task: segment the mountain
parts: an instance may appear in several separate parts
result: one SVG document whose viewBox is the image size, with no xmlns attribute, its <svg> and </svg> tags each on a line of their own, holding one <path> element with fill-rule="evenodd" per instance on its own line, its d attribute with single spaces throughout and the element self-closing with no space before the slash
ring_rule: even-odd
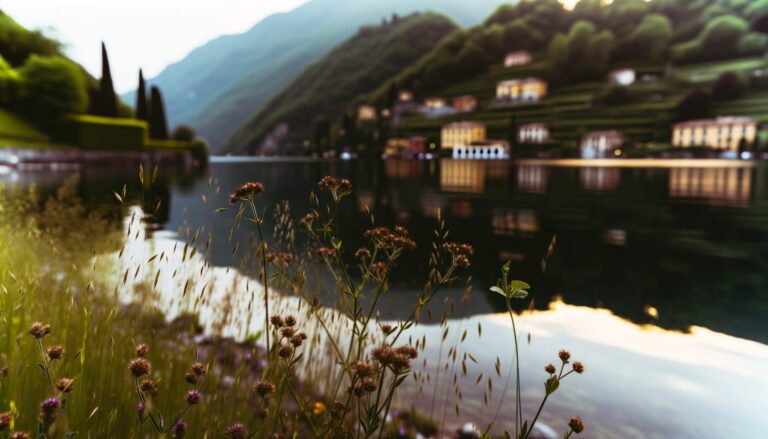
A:
<svg viewBox="0 0 768 439">
<path fill-rule="evenodd" d="M 262 139 L 271 131 L 279 127 L 280 133 L 279 152 L 297 151 L 304 140 L 311 138 L 319 115 L 329 121 L 336 121 L 352 103 L 373 90 L 383 81 L 413 63 L 430 50 L 443 38 L 458 28 L 453 22 L 441 15 L 433 13 L 416 13 L 409 16 L 374 26 L 361 28 L 359 32 L 306 69 L 263 107 L 261 111 L 240 127 L 219 150 L 229 152 L 258 152 Z M 278 148 L 274 141 L 271 149 Z"/>
<path fill-rule="evenodd" d="M 308 65 L 317 60 L 338 44 L 353 35 L 360 26 L 380 21 L 394 13 L 402 15 L 429 10 L 445 14 L 463 25 L 477 24 L 505 0 L 354 0 L 312 0 L 292 11 L 267 17 L 245 33 L 220 37 L 194 50 L 182 60 L 169 66 L 157 76 L 147 81 L 163 89 L 168 103 L 168 116 L 171 124 L 190 123 L 215 146 L 224 140 Z M 135 93 L 123 96 L 127 102 L 135 102 Z"/>
</svg>

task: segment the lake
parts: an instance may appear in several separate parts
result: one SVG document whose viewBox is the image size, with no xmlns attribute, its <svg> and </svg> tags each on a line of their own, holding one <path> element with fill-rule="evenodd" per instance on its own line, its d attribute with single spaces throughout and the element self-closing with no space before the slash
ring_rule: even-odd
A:
<svg viewBox="0 0 768 439">
<path fill-rule="evenodd" d="M 439 217 L 444 219 L 452 240 L 473 243 L 471 294 L 463 304 L 464 284 L 443 292 L 429 310 L 433 321 L 419 327 L 414 335 L 428 337 L 425 369 L 434 379 L 421 386 L 408 386 L 404 398 L 452 430 L 471 420 L 483 425 L 493 420 L 509 429 L 515 401 L 509 394 L 501 405 L 497 404 L 506 373 L 495 379 L 491 408 L 482 403 L 488 392 L 485 380 L 476 385 L 477 376 L 491 377 L 497 357 L 504 367 L 512 364 L 512 333 L 502 298 L 488 292 L 505 261 L 512 261 L 512 277 L 530 282 L 532 303 L 520 302 L 519 328 L 524 340 L 521 355 L 526 413 L 532 412 L 543 391 L 544 365 L 555 360 L 558 349 L 567 348 L 588 367 L 586 373 L 563 384 L 542 416 L 542 422 L 562 432 L 570 415 L 581 415 L 588 427 L 586 438 L 758 438 L 767 432 L 768 358 L 768 164 L 736 160 L 604 161 L 336 161 L 214 158 L 206 170 L 160 169 L 156 188 L 144 195 L 146 204 L 162 201 L 146 230 L 160 246 L 195 235 L 226 237 L 231 230 L 233 211 L 214 212 L 228 205 L 228 192 L 248 180 L 262 181 L 267 189 L 257 202 L 271 208 L 286 200 L 292 216 L 299 219 L 311 206 L 309 194 L 325 174 L 349 178 L 355 191 L 345 202 L 340 216 L 349 253 L 361 244 L 372 215 L 378 224 L 406 226 L 420 246 L 400 261 L 382 305 L 382 318 L 404 318 L 425 280 L 430 242 Z M 9 186 L 34 186 L 49 194 L 74 174 L 80 174 L 79 192 L 88 207 L 114 218 L 118 227 L 131 210 L 116 208 L 115 195 L 127 183 L 130 204 L 139 202 L 136 166 L 35 171 L 0 170 L 0 181 Z M 252 275 L 235 246 L 247 247 L 251 229 L 236 229 L 231 240 L 217 239 L 203 252 L 204 238 L 196 241 L 208 262 L 228 273 L 227 266 Z M 465 377 L 445 357 L 449 345 L 474 356 Z M 333 303 L 333 284 L 318 284 L 324 302 Z M 460 415 L 455 414 L 454 374 L 461 393 Z M 441 344 L 443 313 L 448 321 L 447 341 Z M 549 245 L 555 250 L 546 258 Z"/>
</svg>

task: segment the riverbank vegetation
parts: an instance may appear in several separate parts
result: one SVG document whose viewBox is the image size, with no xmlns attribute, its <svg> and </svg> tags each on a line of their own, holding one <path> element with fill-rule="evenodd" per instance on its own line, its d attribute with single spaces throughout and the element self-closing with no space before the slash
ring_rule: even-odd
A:
<svg viewBox="0 0 768 439">
<path fill-rule="evenodd" d="M 157 149 L 156 141 L 162 141 L 162 148 L 191 149 L 200 155 L 207 155 L 207 143 L 193 134 L 188 140 L 170 138 L 162 97 L 160 90 L 153 86 L 149 103 L 152 111 L 138 114 L 135 120 L 132 109 L 118 99 L 114 90 L 106 47 L 102 44 L 102 75 L 98 80 L 89 75 L 83 68 L 65 56 L 58 41 L 48 38 L 38 31 L 29 31 L 17 23 L 9 16 L 0 11 L 0 105 L 2 121 L 0 125 L 0 145 L 19 147 L 44 147 L 52 145 L 88 149 L 116 150 Z M 121 138 L 129 125 L 132 129 L 129 141 Z"/>
<path fill-rule="evenodd" d="M 461 414 L 461 391 L 445 382 L 431 391 L 429 365 L 436 359 L 422 357 L 427 343 L 445 345 L 452 368 L 466 376 L 472 354 L 449 341 L 412 338 L 414 328 L 431 320 L 425 308 L 449 285 L 460 285 L 469 273 L 474 249 L 468 244 L 451 242 L 446 226 L 440 218 L 431 243 L 412 237 L 403 227 L 385 228 L 372 224 L 363 247 L 355 249 L 345 247 L 345 231 L 339 227 L 338 208 L 354 190 L 347 180 L 325 176 L 311 196 L 315 207 L 297 218 L 283 202 L 274 211 L 260 202 L 259 194 L 270 189 L 257 182 L 244 184 L 230 195 L 231 207 L 219 209 L 221 215 L 232 217 L 232 229 L 252 228 L 251 245 L 240 250 L 242 269 L 256 276 L 221 289 L 211 277 L 214 270 L 201 258 L 215 239 L 227 243 L 226 237 L 208 236 L 201 229 L 181 231 L 182 242 L 162 247 L 145 239 L 152 213 L 160 207 L 150 191 L 159 171 L 139 169 L 139 190 L 116 189 L 114 210 L 89 212 L 76 197 L 77 180 L 72 180 L 48 198 L 36 193 L 0 189 L 0 303 L 3 314 L 0 348 L 3 376 L 0 382 L 0 428 L 22 437 L 21 432 L 35 432 L 43 437 L 154 437 L 164 432 L 169 437 L 412 437 L 417 431 L 434 433 L 437 425 L 414 411 L 397 395 L 402 386 L 423 386 L 426 392 L 455 393 L 456 415 Z M 387 293 L 391 274 L 415 245 L 432 246 L 423 292 L 413 300 L 411 315 L 397 322 L 380 321 L 378 304 Z M 561 351 L 559 372 L 547 365 L 542 373 L 548 399 L 568 374 L 584 372 L 581 363 L 570 362 L 570 354 Z M 520 281 L 507 281 L 508 265 L 503 280 L 494 288 L 509 300 L 521 300 L 527 287 Z M 539 414 L 524 422 L 522 408 L 515 437 L 530 436 Z M 338 300 L 333 307 L 321 306 L 317 288 L 335 289 Z M 567 436 L 580 432 L 584 425 L 576 418 L 559 426 Z M 472 434 L 498 437 L 505 428 L 489 425 Z M 507 370 L 507 385 L 517 368 L 497 362 L 494 366 L 499 377 Z M 293 245 L 298 232 L 310 238 L 306 249 Z M 499 399 L 487 398 L 485 404 L 494 409 L 503 405 L 505 389 Z M 310 264 L 325 266 L 324 282 Z M 494 386 L 491 375 L 479 386 Z M 165 311 L 176 316 L 169 323 Z M 509 395 L 519 395 L 519 384 Z M 275 230 L 265 230 L 270 221 Z"/>
</svg>

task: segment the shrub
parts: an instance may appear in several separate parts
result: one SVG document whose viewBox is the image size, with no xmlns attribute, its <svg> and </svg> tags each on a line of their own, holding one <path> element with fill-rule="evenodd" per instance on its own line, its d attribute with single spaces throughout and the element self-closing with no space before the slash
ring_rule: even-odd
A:
<svg viewBox="0 0 768 439">
<path fill-rule="evenodd" d="M 19 76 L 17 72 L 11 68 L 9 64 L 0 55 L 0 106 L 11 106 L 18 91 L 19 81 Z"/>
<path fill-rule="evenodd" d="M 700 90 L 694 90 L 684 97 L 675 108 L 675 117 L 677 121 L 695 119 L 708 117 L 710 113 L 711 103 L 711 96 L 708 92 Z"/>
<path fill-rule="evenodd" d="M 82 113 L 87 109 L 88 101 L 85 79 L 80 69 L 68 60 L 57 56 L 49 57 L 44 57 L 32 55 L 19 71 L 21 78 L 19 96 L 19 106 L 31 119 L 46 122 L 65 113 Z"/>
<path fill-rule="evenodd" d="M 195 136 L 195 131 L 191 126 L 184 124 L 177 126 L 174 130 L 171 137 L 173 140 L 186 141 L 188 142 L 193 140 Z"/>
</svg>

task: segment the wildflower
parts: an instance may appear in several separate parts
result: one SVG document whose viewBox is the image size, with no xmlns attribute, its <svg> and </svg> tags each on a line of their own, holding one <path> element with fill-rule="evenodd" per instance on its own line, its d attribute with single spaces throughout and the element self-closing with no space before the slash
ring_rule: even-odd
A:
<svg viewBox="0 0 768 439">
<path fill-rule="evenodd" d="M 56 411 L 60 406 L 60 402 L 58 398 L 54 397 L 50 397 L 42 402 L 40 405 L 40 412 L 39 417 L 41 422 L 52 422 L 55 418 Z"/>
<path fill-rule="evenodd" d="M 321 247 L 316 250 L 318 256 L 325 258 L 330 258 L 335 256 L 336 254 L 336 250 L 335 248 L 327 247 Z"/>
<path fill-rule="evenodd" d="M 571 354 L 566 350 L 561 350 L 558 354 L 558 355 L 560 359 L 563 363 L 568 363 L 571 356 Z"/>
<path fill-rule="evenodd" d="M 232 425 L 231 425 L 225 429 L 225 437 L 232 439 L 246 439 L 248 434 L 245 426 L 241 423 L 237 423 Z"/>
<path fill-rule="evenodd" d="M 332 403 L 331 410 L 331 417 L 334 419 L 339 419 L 341 414 L 344 410 L 345 409 L 345 405 L 341 402 L 337 400 Z"/>
<path fill-rule="evenodd" d="M 130 362 L 128 367 L 134 377 L 138 377 L 149 374 L 151 371 L 151 364 L 144 358 L 139 357 L 135 359 Z"/>
<path fill-rule="evenodd" d="M 183 439 L 187 430 L 187 423 L 180 419 L 174 425 L 174 430 L 173 428 L 174 435 L 174 439 Z"/>
<path fill-rule="evenodd" d="M 191 372 L 195 375 L 199 377 L 204 376 L 207 372 L 207 365 L 203 363 L 197 362 L 193 364 L 191 368 Z"/>
<path fill-rule="evenodd" d="M 254 196 L 264 192 L 265 189 L 263 184 L 259 182 L 249 182 L 242 185 L 235 190 L 230 196 L 230 203 L 233 204 L 240 200 L 251 200 Z"/>
<path fill-rule="evenodd" d="M 351 182 L 347 179 L 340 179 L 336 177 L 332 176 L 324 176 L 318 184 L 319 188 L 323 190 L 337 191 L 340 190 L 347 191 L 351 189 Z"/>
<path fill-rule="evenodd" d="M 474 248 L 470 245 L 465 243 L 447 242 L 442 244 L 442 248 L 447 251 L 455 255 L 461 255 L 472 256 L 474 253 Z"/>
<path fill-rule="evenodd" d="M 268 381 L 264 379 L 260 379 L 254 386 L 257 393 L 262 397 L 266 397 L 275 391 L 275 385 Z"/>
<path fill-rule="evenodd" d="M 158 388 L 156 383 L 152 380 L 143 380 L 140 386 L 140 390 L 154 397 L 158 394 Z"/>
<path fill-rule="evenodd" d="M 374 359 L 384 366 L 390 365 L 394 361 L 395 352 L 390 346 L 386 345 L 382 345 L 373 349 L 371 354 Z"/>
<path fill-rule="evenodd" d="M 149 351 L 149 346 L 146 344 L 139 344 L 136 348 L 136 355 L 141 358 L 146 358 L 147 355 Z"/>
<path fill-rule="evenodd" d="M 556 372 L 556 368 L 553 364 L 549 363 L 545 368 L 545 371 L 550 374 L 555 374 Z"/>
<path fill-rule="evenodd" d="M 295 333 L 295 329 L 292 327 L 286 326 L 281 329 L 281 333 L 283 337 L 288 338 L 292 338 Z"/>
<path fill-rule="evenodd" d="M 193 385 L 194 385 L 198 384 L 199 378 L 198 376 L 191 372 L 187 372 L 185 375 L 185 380 L 188 384 Z"/>
<path fill-rule="evenodd" d="M 290 338 L 290 343 L 295 347 L 300 347 L 303 343 L 303 342 L 306 338 L 306 334 L 302 333 L 299 333 Z"/>
<path fill-rule="evenodd" d="M 270 321 L 272 325 L 278 328 L 284 326 L 284 322 L 281 316 L 277 315 L 274 315 L 270 317 Z"/>
<path fill-rule="evenodd" d="M 362 380 L 362 386 L 365 391 L 369 393 L 374 391 L 377 389 L 377 385 L 375 381 L 372 378 L 368 377 Z"/>
<path fill-rule="evenodd" d="M 380 327 L 382 331 L 385 335 L 389 335 L 394 332 L 395 328 L 392 325 L 388 324 L 381 324 Z"/>
<path fill-rule="evenodd" d="M 456 266 L 464 268 L 469 268 L 471 264 L 469 258 L 465 255 L 457 255 L 454 260 L 456 265 Z"/>
<path fill-rule="evenodd" d="M 9 412 L 6 412 L 0 413 L 0 431 L 1 431 L 8 427 L 11 423 L 13 418 L 12 419 L 12 414 L 9 410 Z"/>
<path fill-rule="evenodd" d="M 304 216 L 299 222 L 300 225 L 305 225 L 303 226 L 311 227 L 312 223 L 319 218 L 319 214 L 316 210 L 312 210 Z"/>
<path fill-rule="evenodd" d="M 268 252 L 265 256 L 267 262 L 276 262 L 288 265 L 294 259 L 294 255 L 290 253 L 286 252 L 281 252 L 277 253 L 273 252 Z"/>
<path fill-rule="evenodd" d="M 296 318 L 290 315 L 289 315 L 284 318 L 286 326 L 291 327 L 295 326 L 297 321 L 296 322 Z"/>
<path fill-rule="evenodd" d="M 581 374 L 584 372 L 584 367 L 582 363 L 580 362 L 575 362 L 572 367 L 574 372 Z"/>
<path fill-rule="evenodd" d="M 293 353 L 294 350 L 292 346 L 288 345 L 283 345 L 278 351 L 278 355 L 282 358 L 286 358 L 290 357 Z"/>
<path fill-rule="evenodd" d="M 145 409 L 145 405 L 141 402 L 140 401 L 137 405 L 137 412 L 141 415 L 143 414 Z"/>
<path fill-rule="evenodd" d="M 195 390 L 192 390 L 187 393 L 186 397 L 186 401 L 188 405 L 192 406 L 197 404 L 201 401 L 202 397 L 202 395 L 199 391 Z"/>
<path fill-rule="evenodd" d="M 325 404 L 324 403 L 320 401 L 316 401 L 313 405 L 313 414 L 315 415 L 319 415 L 325 412 L 327 408 Z"/>
<path fill-rule="evenodd" d="M 72 389 L 73 391 L 73 380 L 68 378 L 60 378 L 56 383 L 55 387 L 59 392 L 64 393 L 69 393 Z"/>
<path fill-rule="evenodd" d="M 47 349 L 47 355 L 51 361 L 56 360 L 62 359 L 65 351 L 65 350 L 63 346 L 52 346 Z"/>
<path fill-rule="evenodd" d="M 572 431 L 578 434 L 582 432 L 584 428 L 583 422 L 580 417 L 576 416 L 575 416 L 570 419 L 569 424 L 568 424 Z"/>
<path fill-rule="evenodd" d="M 35 322 L 30 328 L 28 332 L 32 336 L 37 339 L 40 339 L 51 333 L 50 325 L 47 325 L 40 322 Z"/>
<path fill-rule="evenodd" d="M 359 377 L 363 378 L 371 376 L 373 373 L 373 368 L 370 364 L 363 362 L 357 362 L 354 367 L 356 371 L 356 373 Z"/>
<path fill-rule="evenodd" d="M 29 433 L 21 431 L 16 431 L 10 435 L 9 439 L 30 439 L 31 437 Z"/>
<path fill-rule="evenodd" d="M 362 247 L 362 248 L 357 249 L 354 254 L 355 258 L 362 259 L 369 259 L 372 255 L 370 251 L 366 248 Z"/>
</svg>

